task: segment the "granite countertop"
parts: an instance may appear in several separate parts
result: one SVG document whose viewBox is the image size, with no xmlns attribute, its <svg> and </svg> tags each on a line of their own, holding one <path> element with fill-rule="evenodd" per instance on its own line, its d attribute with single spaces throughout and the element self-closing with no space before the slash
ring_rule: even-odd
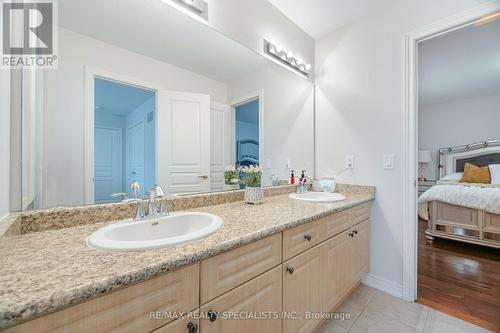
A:
<svg viewBox="0 0 500 333">
<path fill-rule="evenodd" d="M 28 233 L 16 236 L 13 247 L 7 250 L 4 268 L 0 274 L 0 329 L 82 302 L 100 294 L 149 278 L 263 238 L 295 226 L 374 199 L 373 193 L 353 191 L 343 193 L 348 199 L 335 203 L 308 203 L 291 199 L 286 195 L 265 198 L 264 204 L 256 206 L 238 202 L 203 207 L 189 210 L 215 214 L 223 218 L 224 226 L 217 232 L 204 239 L 170 248 L 129 252 L 106 252 L 94 250 L 87 247 L 85 240 L 92 232 L 111 222 L 95 223 L 60 229 Z"/>
</svg>

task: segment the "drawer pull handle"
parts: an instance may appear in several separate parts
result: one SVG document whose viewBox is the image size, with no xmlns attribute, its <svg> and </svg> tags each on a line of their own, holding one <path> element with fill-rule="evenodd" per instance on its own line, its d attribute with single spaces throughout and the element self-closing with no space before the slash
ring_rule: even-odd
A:
<svg viewBox="0 0 500 333">
<path fill-rule="evenodd" d="M 188 330 L 188 333 L 196 333 L 198 330 L 198 325 L 192 322 L 189 322 L 187 326 Z"/>
<path fill-rule="evenodd" d="M 294 272 L 294 268 L 292 267 L 287 267 L 286 270 L 289 274 L 293 274 Z"/>
<path fill-rule="evenodd" d="M 356 236 L 358 234 L 358 230 L 354 230 L 353 232 Z"/>
<path fill-rule="evenodd" d="M 354 237 L 354 232 L 350 232 L 347 234 L 351 237 Z"/>
<path fill-rule="evenodd" d="M 217 320 L 217 316 L 218 318 L 217 312 L 213 310 L 209 310 L 207 313 L 208 317 L 210 321 L 211 322 L 215 322 L 213 321 Z"/>
<path fill-rule="evenodd" d="M 305 240 L 310 241 L 312 240 L 312 236 L 310 234 L 306 234 L 304 237 Z"/>
</svg>

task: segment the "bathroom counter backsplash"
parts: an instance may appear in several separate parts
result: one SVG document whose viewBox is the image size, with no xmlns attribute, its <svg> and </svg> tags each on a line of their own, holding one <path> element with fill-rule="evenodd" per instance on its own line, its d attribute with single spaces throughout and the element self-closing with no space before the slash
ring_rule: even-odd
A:
<svg viewBox="0 0 500 333">
<path fill-rule="evenodd" d="M 109 252 L 93 250 L 87 247 L 86 239 L 92 232 L 118 219 L 131 217 L 124 213 L 128 208 L 122 204 L 118 210 L 118 218 L 108 213 L 101 215 L 94 211 L 97 207 L 86 207 L 87 211 L 77 213 L 86 219 L 87 223 L 77 223 L 42 229 L 24 228 L 20 234 L 8 236 L 14 238 L 4 254 L 4 267 L 0 276 L 0 329 L 85 301 L 109 291 L 115 290 L 221 253 L 237 247 L 266 237 L 292 227 L 374 199 L 375 187 L 366 186 L 338 185 L 338 191 L 346 195 L 346 201 L 331 203 L 307 203 L 288 198 L 289 189 L 274 196 L 268 194 L 263 205 L 250 205 L 238 200 L 228 202 L 228 198 L 209 199 L 213 194 L 196 196 L 196 204 L 207 203 L 194 208 L 194 202 L 180 202 L 174 211 L 185 210 L 205 212 L 220 216 L 224 221 L 224 226 L 217 232 L 204 239 L 170 248 L 141 251 L 123 252 Z M 240 197 L 239 192 L 229 192 Z M 276 192 L 284 191 L 282 186 Z M 56 219 L 64 220 L 57 215 Z M 220 200 L 224 202 L 215 205 Z M 52 213 L 58 212 L 55 208 Z"/>
</svg>

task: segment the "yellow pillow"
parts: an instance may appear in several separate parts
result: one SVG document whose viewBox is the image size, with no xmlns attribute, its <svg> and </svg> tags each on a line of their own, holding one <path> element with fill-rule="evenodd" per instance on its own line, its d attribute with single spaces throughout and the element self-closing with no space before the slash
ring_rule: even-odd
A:
<svg viewBox="0 0 500 333">
<path fill-rule="evenodd" d="M 491 183 L 491 177 L 488 165 L 487 167 L 478 167 L 470 163 L 466 163 L 464 167 L 464 173 L 461 182 L 472 183 L 482 183 L 487 184 Z"/>
</svg>

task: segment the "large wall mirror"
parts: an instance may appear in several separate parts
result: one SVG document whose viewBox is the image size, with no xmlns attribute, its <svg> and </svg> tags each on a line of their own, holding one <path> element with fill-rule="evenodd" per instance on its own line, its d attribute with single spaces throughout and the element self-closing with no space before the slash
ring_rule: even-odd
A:
<svg viewBox="0 0 500 333">
<path fill-rule="evenodd" d="M 75 206 L 116 202 L 144 195 L 155 184 L 160 184 L 166 193 L 181 195 L 212 191 L 239 189 L 239 185 L 225 182 L 224 171 L 229 167 L 260 166 L 263 172 L 263 185 L 268 186 L 288 178 L 291 170 L 313 172 L 314 89 L 313 82 L 251 50 L 159 0 L 123 1 L 70 0 L 59 1 L 58 68 L 51 70 L 25 70 L 23 74 L 23 159 L 22 188 L 24 209 L 41 209 L 59 206 Z"/>
</svg>

